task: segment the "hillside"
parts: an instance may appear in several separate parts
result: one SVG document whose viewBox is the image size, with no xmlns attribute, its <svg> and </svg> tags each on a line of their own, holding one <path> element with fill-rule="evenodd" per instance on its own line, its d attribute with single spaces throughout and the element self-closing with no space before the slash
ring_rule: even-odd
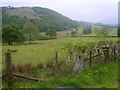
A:
<svg viewBox="0 0 120 90">
<path fill-rule="evenodd" d="M 38 27 L 39 31 L 45 31 L 49 29 L 52 29 L 57 31 L 61 31 L 66 30 L 70 28 L 77 28 L 79 25 L 80 24 L 76 21 L 70 19 L 62 15 L 57 12 L 46 8 L 38 7 L 21 7 L 17 8 L 11 7 L 2 7 L 2 14 L 3 18 L 2 16 L 3 20 L 2 21 L 3 25 L 10 24 L 15 24 L 20 28 L 22 28 L 24 24 L 24 23 L 29 21 L 33 24 Z"/>
</svg>

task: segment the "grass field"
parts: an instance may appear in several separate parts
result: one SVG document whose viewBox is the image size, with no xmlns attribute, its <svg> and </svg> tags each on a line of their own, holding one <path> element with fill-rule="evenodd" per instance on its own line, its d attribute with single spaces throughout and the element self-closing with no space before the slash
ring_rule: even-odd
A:
<svg viewBox="0 0 120 90">
<path fill-rule="evenodd" d="M 59 39 L 47 40 L 34 41 L 33 44 L 15 45 L 17 44 L 11 45 L 3 45 L 2 50 L 2 56 L 3 64 L 4 66 L 5 54 L 5 53 L 8 49 L 13 50 L 17 50 L 17 52 L 12 52 L 12 57 L 13 63 L 27 63 L 25 62 L 32 63 L 34 65 L 36 65 L 38 63 L 44 63 L 46 61 L 50 60 L 54 60 L 55 56 L 55 51 L 57 50 L 59 54 L 59 60 L 62 60 L 66 58 L 67 56 L 67 54 L 65 50 L 63 50 L 65 44 L 69 42 L 75 43 L 80 42 L 96 42 L 100 39 L 96 38 L 88 38 L 76 37 L 70 38 L 71 37 L 67 38 L 63 38 Z M 117 38 L 107 38 L 107 40 L 117 40 Z"/>
<path fill-rule="evenodd" d="M 43 70 L 39 72 L 37 70 L 33 69 L 33 70 L 30 74 L 30 75 L 35 76 L 39 73 L 40 74 L 42 71 L 42 74 L 45 78 L 49 78 L 49 81 L 45 82 L 37 82 L 22 80 L 15 82 L 15 89 L 16 87 L 21 88 L 46 88 L 61 87 L 65 87 L 84 88 L 117 88 L 118 86 L 118 61 L 115 62 L 112 61 L 105 63 L 100 64 L 102 65 L 95 64 L 90 68 L 77 75 L 71 74 L 67 76 L 64 77 L 64 75 L 56 75 L 52 80 L 50 75 L 52 75 L 50 70 L 52 69 L 48 68 L 44 68 L 40 70 Z M 74 44 L 81 43 L 79 42 L 83 43 L 88 44 L 86 43 L 92 42 L 96 43 L 100 40 L 106 41 L 104 40 L 111 41 L 116 41 L 119 39 L 115 38 L 104 38 L 82 37 L 69 37 L 67 38 L 60 38 L 49 40 L 45 40 L 35 41 L 31 44 L 30 44 L 27 42 L 22 45 L 22 44 L 5 45 L 5 44 L 3 45 L 2 50 L 2 64 L 4 69 L 5 63 L 5 51 L 6 53 L 8 49 L 15 51 L 13 50 L 17 50 L 17 52 L 12 52 L 12 62 L 17 65 L 19 63 L 24 65 L 24 63 L 29 63 L 33 65 L 31 66 L 35 66 L 39 64 L 39 63 L 44 64 L 51 60 L 54 61 L 55 61 L 55 52 L 57 49 L 58 53 L 58 60 L 61 61 L 61 60 L 65 61 L 68 56 L 68 54 L 66 50 L 64 49 L 66 44 L 70 42 Z M 62 67 L 66 70 L 68 69 L 66 67 Z M 3 85 L 6 85 L 4 81 L 3 79 Z M 71 68 L 70 69 L 71 71 Z M 29 73 L 28 74 L 29 76 Z"/>
<path fill-rule="evenodd" d="M 65 77 L 57 76 L 53 79 L 50 80 L 46 82 L 47 81 L 37 82 L 30 81 L 28 82 L 21 82 L 17 83 L 16 81 L 15 86 L 15 88 L 37 88 L 41 89 L 54 88 L 62 87 L 67 88 L 118 88 L 118 84 L 119 80 L 118 75 L 118 62 L 116 59 L 116 62 L 113 61 L 105 63 L 97 64 L 88 69 L 84 71 L 79 74 L 75 75 L 73 73 L 73 75 L 69 77 Z"/>
</svg>

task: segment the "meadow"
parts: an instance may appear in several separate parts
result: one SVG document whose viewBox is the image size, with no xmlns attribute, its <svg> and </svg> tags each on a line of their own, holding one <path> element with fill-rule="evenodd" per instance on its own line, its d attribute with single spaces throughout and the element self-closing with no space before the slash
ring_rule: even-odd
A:
<svg viewBox="0 0 120 90">
<path fill-rule="evenodd" d="M 118 61 L 117 59 L 115 63 L 112 61 L 111 61 L 107 63 L 95 64 L 91 67 L 77 75 L 72 72 L 75 61 L 73 59 L 72 62 L 66 62 L 68 57 L 70 53 L 69 51 L 73 49 L 75 45 L 76 45 L 81 48 L 85 48 L 89 50 L 90 48 L 100 44 L 100 42 L 104 44 L 108 43 L 112 45 L 116 45 L 118 38 L 113 38 L 109 37 L 105 38 L 89 37 L 68 37 L 64 38 L 60 38 L 48 40 L 44 40 L 34 41 L 30 45 L 29 42 L 25 42 L 24 44 L 17 44 L 9 45 L 3 44 L 2 49 L 2 65 L 3 71 L 4 73 L 5 63 L 5 53 L 9 50 L 11 50 L 12 62 L 14 66 L 13 71 L 24 75 L 35 77 L 45 80 L 47 79 L 48 80 L 47 82 L 41 81 L 43 82 L 38 82 L 30 81 L 22 79 L 13 79 L 17 82 L 15 82 L 13 87 L 17 88 L 46 88 L 61 87 L 65 87 L 84 88 L 109 88 L 117 88 L 118 86 L 118 65 Z M 63 69 L 58 69 L 58 72 L 60 72 L 56 75 L 54 64 L 56 59 L 55 54 L 56 50 L 58 53 L 58 62 L 60 66 L 59 67 Z M 4 89 L 6 86 L 7 88 L 5 80 L 3 78 L 3 85 Z M 45 67 L 43 66 L 46 65 Z M 103 69 L 106 68 L 105 70 Z M 34 82 L 34 86 L 33 84 Z"/>
<path fill-rule="evenodd" d="M 26 43 L 21 45 L 15 45 L 17 44 L 11 45 L 3 45 L 2 50 L 2 56 L 3 64 L 4 66 L 5 56 L 5 51 L 6 53 L 8 49 L 12 50 L 16 50 L 16 52 L 12 52 L 12 59 L 14 64 L 19 63 L 33 63 L 31 64 L 36 65 L 38 63 L 44 63 L 49 60 L 55 60 L 55 51 L 58 51 L 59 55 L 59 60 L 63 60 L 67 57 L 67 53 L 65 49 L 64 49 L 65 44 L 70 43 L 68 42 L 74 43 L 74 44 L 79 42 L 84 43 L 92 42 L 97 43 L 97 41 L 101 40 L 103 39 L 95 38 L 90 37 L 92 38 L 86 37 L 87 38 L 81 37 L 70 37 L 66 38 L 62 38 L 50 40 L 45 40 L 35 41 L 31 44 Z M 113 41 L 117 41 L 117 38 L 107 38 L 103 40 Z"/>
</svg>

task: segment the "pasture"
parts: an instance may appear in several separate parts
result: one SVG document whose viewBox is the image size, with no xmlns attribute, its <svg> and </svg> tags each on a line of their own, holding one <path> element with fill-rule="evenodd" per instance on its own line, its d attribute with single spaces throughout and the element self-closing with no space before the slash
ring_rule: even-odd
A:
<svg viewBox="0 0 120 90">
<path fill-rule="evenodd" d="M 26 41 L 26 44 L 20 45 L 15 45 L 17 44 L 11 45 L 3 45 L 2 50 L 2 54 L 3 66 L 4 64 L 5 59 L 4 55 L 5 57 L 5 51 L 6 53 L 8 49 L 12 50 L 16 50 L 16 52 L 12 52 L 12 57 L 13 63 L 33 63 L 31 64 L 36 65 L 38 63 L 44 63 L 49 60 L 55 60 L 55 51 L 57 50 L 59 54 L 59 60 L 63 60 L 67 57 L 67 53 L 65 49 L 64 51 L 64 45 L 70 42 L 75 43 L 81 42 L 83 43 L 94 42 L 98 43 L 96 42 L 103 39 L 95 38 L 90 37 L 92 38 L 76 37 L 70 37 L 68 38 L 55 39 L 51 40 L 45 40 L 35 41 L 31 44 L 28 44 Z M 117 38 L 106 38 L 106 40 L 110 41 L 114 40 L 112 41 L 117 41 Z"/>
<path fill-rule="evenodd" d="M 73 60 L 68 62 L 67 59 L 70 55 L 71 52 L 69 51 L 76 49 L 83 48 L 87 50 L 88 50 L 88 54 L 87 51 L 86 54 L 89 58 L 89 51 L 91 47 L 95 47 L 100 45 L 101 44 L 105 45 L 108 44 L 113 45 L 113 46 L 117 44 L 118 38 L 106 38 L 88 37 L 70 37 L 66 38 L 60 38 L 48 40 L 41 40 L 32 42 L 32 44 L 30 44 L 27 42 L 26 42 L 23 44 L 17 44 L 9 45 L 9 46 L 4 44 L 3 47 L 2 52 L 2 61 L 3 71 L 4 73 L 5 63 L 5 53 L 9 50 L 13 51 L 11 52 L 13 67 L 13 72 L 22 74 L 23 75 L 30 76 L 44 80 L 48 79 L 47 85 L 50 85 L 50 87 L 57 87 L 61 86 L 61 83 L 65 83 L 66 84 L 65 87 L 70 87 L 71 83 L 73 83 L 75 84 L 71 87 L 94 87 L 94 83 L 95 85 L 96 83 L 97 87 L 110 87 L 108 82 L 109 80 L 104 77 L 101 81 L 99 77 L 99 75 L 104 75 L 104 71 L 100 71 L 103 69 L 99 68 L 103 65 L 102 64 L 93 64 L 92 67 L 93 69 L 90 68 L 91 74 L 90 79 L 94 77 L 92 77 L 92 72 L 94 75 L 94 69 L 96 70 L 98 69 L 98 75 L 95 77 L 97 78 L 92 80 L 94 81 L 87 81 L 87 78 L 83 76 L 86 75 L 85 73 L 89 72 L 89 68 L 78 75 L 77 76 L 75 75 L 76 78 L 72 77 L 74 76 L 73 71 L 72 72 L 76 59 Z M 21 79 L 16 79 L 15 77 L 14 81 L 16 81 L 14 84 L 15 87 L 23 87 L 27 88 L 29 87 L 33 87 L 35 86 L 30 84 L 34 82 Z M 113 73 L 114 76 L 109 76 L 111 77 L 112 77 L 114 81 L 109 84 L 115 84 L 111 87 L 118 87 L 116 79 L 117 73 L 117 67 L 114 65 L 118 63 L 111 63 L 110 65 L 112 65 L 114 66 L 113 69 L 115 69 L 115 72 L 111 72 L 109 68 L 111 68 L 112 68 L 111 66 L 109 67 L 109 64 L 109 63 L 107 64 L 108 68 L 106 74 L 110 75 L 108 73 L 108 72 Z M 35 87 L 44 87 L 48 88 L 49 86 L 46 86 L 44 81 L 41 82 L 43 83 L 36 83 Z M 80 85 L 78 85 L 79 79 L 77 83 L 74 82 L 77 81 L 77 78 L 80 78 L 81 81 L 83 77 L 86 79 L 82 81 Z M 56 68 L 56 50 L 58 53 L 58 68 Z M 3 79 L 3 86 L 7 88 L 6 83 L 5 83 Z M 25 83 L 27 83 L 27 85 L 24 85 L 20 83 L 21 81 Z M 64 79 L 62 80 L 63 81 L 56 79 L 60 77 Z M 85 62 L 87 66 L 89 60 Z M 100 80 L 100 82 L 102 83 L 97 83 L 97 80 Z M 91 82 L 91 85 L 87 85 L 86 83 L 90 83 Z M 57 83 L 52 84 L 54 80 Z M 106 63 L 105 62 L 104 67 L 106 67 Z M 75 52 L 75 54 L 77 53 L 79 52 Z M 97 59 L 97 61 L 101 61 L 99 60 Z M 99 67 L 98 68 L 97 65 L 99 65 Z M 77 46 L 78 48 L 74 47 Z M 95 65 L 95 68 L 94 67 L 94 65 Z M 63 78 L 65 77 L 66 79 Z M 104 82 L 105 80 L 105 83 L 102 82 Z M 57 69 L 57 73 L 56 71 Z M 69 79 L 70 77 L 70 81 Z"/>
</svg>

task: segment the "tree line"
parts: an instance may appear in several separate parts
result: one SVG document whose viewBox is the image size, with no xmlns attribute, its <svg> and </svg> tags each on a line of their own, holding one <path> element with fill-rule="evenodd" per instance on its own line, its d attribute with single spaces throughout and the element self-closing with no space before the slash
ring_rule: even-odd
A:
<svg viewBox="0 0 120 90">
<path fill-rule="evenodd" d="M 29 23 L 25 23 L 21 29 L 14 25 L 4 25 L 2 28 L 2 40 L 3 38 L 2 42 L 5 43 L 9 43 L 7 44 L 12 45 L 14 43 L 23 43 L 25 41 L 29 41 L 30 44 L 33 42 L 31 41 L 38 40 L 41 38 L 41 34 L 37 27 L 32 24 L 33 23 L 27 22 Z M 48 29 L 45 33 L 45 35 L 47 35 L 49 39 L 53 39 L 56 38 L 57 34 L 55 30 Z"/>
</svg>

